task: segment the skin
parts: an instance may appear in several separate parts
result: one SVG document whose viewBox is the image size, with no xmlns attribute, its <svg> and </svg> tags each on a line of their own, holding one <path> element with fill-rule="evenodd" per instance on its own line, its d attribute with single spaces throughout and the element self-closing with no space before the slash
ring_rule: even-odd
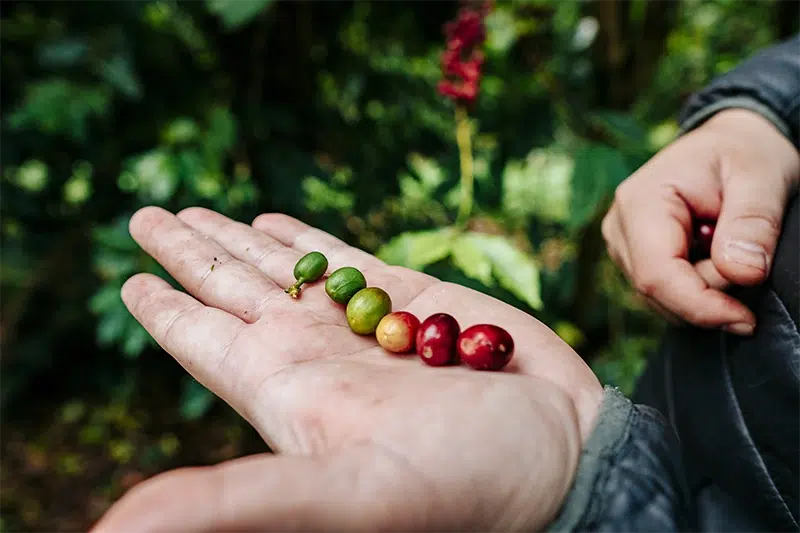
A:
<svg viewBox="0 0 800 533">
<path fill-rule="evenodd" d="M 134 487 L 101 519 L 92 532 L 329 531 L 532 531 L 542 529 L 555 516 L 572 482 L 582 446 L 594 426 L 602 394 L 602 386 L 576 353 L 545 326 L 526 314 L 478 292 L 407 269 L 391 267 L 325 233 L 283 215 L 262 215 L 250 226 L 195 207 L 174 215 L 154 206 L 137 211 L 130 223 L 131 234 L 187 291 L 179 293 L 158 277 L 139 273 L 124 285 L 121 296 L 133 315 L 189 373 L 231 405 L 258 430 L 275 454 L 260 454 L 209 467 L 180 469 L 156 476 Z M 463 324 L 481 323 L 488 317 L 505 326 L 517 342 L 517 354 L 502 373 L 484 373 L 461 367 L 431 368 L 417 358 L 397 358 L 379 347 L 373 336 L 363 337 L 350 332 L 342 308 L 328 298 L 321 283 L 306 287 L 300 301 L 286 297 L 281 288 L 293 283 L 292 266 L 309 250 L 320 250 L 329 258 L 331 271 L 347 264 L 361 269 L 373 285 L 387 288 L 397 308 L 422 316 L 447 311 Z"/>
<path fill-rule="evenodd" d="M 757 320 L 748 308 L 724 291 L 731 285 L 747 286 L 761 284 L 768 277 L 788 200 L 797 187 L 800 176 L 800 158 L 796 149 L 772 124 L 757 114 L 741 108 L 721 111 L 695 130 L 683 136 L 659 153 L 618 187 L 613 204 L 602 223 L 602 231 L 610 256 L 653 307 L 675 324 L 686 323 L 705 328 L 721 328 L 737 335 L 751 335 Z M 711 258 L 691 264 L 688 260 L 693 217 L 718 220 L 711 247 Z"/>
</svg>

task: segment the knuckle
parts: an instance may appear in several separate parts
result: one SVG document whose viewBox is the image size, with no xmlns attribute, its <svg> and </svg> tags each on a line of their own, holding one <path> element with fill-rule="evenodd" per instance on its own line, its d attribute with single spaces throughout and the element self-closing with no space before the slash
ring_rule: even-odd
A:
<svg viewBox="0 0 800 533">
<path fill-rule="evenodd" d="M 165 340 L 168 341 L 176 334 L 182 325 L 183 319 L 197 308 L 196 304 L 192 304 L 174 313 L 163 326 L 163 332 L 160 337 Z"/>
<path fill-rule="evenodd" d="M 702 326 L 708 324 L 710 318 L 709 313 L 702 308 L 694 307 L 688 307 L 682 310 L 682 315 L 685 320 L 695 325 Z"/>
<path fill-rule="evenodd" d="M 780 234 L 782 221 L 779 215 L 771 212 L 744 212 L 736 217 L 733 222 L 740 224 L 746 224 L 752 226 L 754 230 L 772 238 L 776 237 Z"/>
<path fill-rule="evenodd" d="M 175 215 L 181 219 L 196 217 L 200 216 L 208 212 L 207 210 L 201 207 L 194 206 L 188 207 L 181 210 Z"/>
<path fill-rule="evenodd" d="M 270 227 L 268 226 L 283 224 L 292 219 L 289 216 L 281 213 L 262 213 L 256 217 L 253 221 L 251 225 L 255 227 Z"/>
<path fill-rule="evenodd" d="M 634 274 L 633 284 L 636 291 L 646 297 L 653 298 L 658 294 L 659 290 L 663 283 L 663 281 L 660 276 L 648 272 L 644 274 L 638 273 Z"/>
<path fill-rule="evenodd" d="M 619 205 L 626 205 L 629 201 L 631 197 L 635 195 L 635 181 L 629 178 L 620 183 L 614 191 L 613 199 L 613 203 Z"/>
<path fill-rule="evenodd" d="M 274 242 L 266 242 L 262 245 L 251 248 L 252 258 L 252 264 L 258 269 L 265 268 L 266 264 L 275 253 L 284 248 L 280 243 Z"/>
</svg>

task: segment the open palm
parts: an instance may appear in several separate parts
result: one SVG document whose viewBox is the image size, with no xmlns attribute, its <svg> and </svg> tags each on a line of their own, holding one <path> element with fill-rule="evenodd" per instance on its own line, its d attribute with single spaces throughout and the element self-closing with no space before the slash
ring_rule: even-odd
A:
<svg viewBox="0 0 800 533">
<path fill-rule="evenodd" d="M 202 469 L 182 469 L 158 476 L 136 487 L 108 512 L 95 531 L 390 530 L 530 530 L 543 527 L 556 513 L 572 480 L 581 447 L 593 423 L 602 392 L 599 382 L 578 356 L 550 330 L 525 313 L 478 292 L 407 269 L 387 265 L 325 233 L 284 215 L 262 215 L 250 226 L 204 209 L 192 208 L 177 215 L 149 206 L 132 217 L 131 235 L 190 293 L 177 292 L 161 279 L 145 273 L 135 276 L 123 287 L 123 299 L 134 316 L 189 373 L 231 405 L 255 427 L 276 454 L 257 455 Z M 328 299 L 321 283 L 306 285 L 297 301 L 282 291 L 294 281 L 292 271 L 297 260 L 312 249 L 327 255 L 331 271 L 344 265 L 360 268 L 370 284 L 390 293 L 394 310 L 406 309 L 422 319 L 438 311 L 452 314 L 463 327 L 486 321 L 502 325 L 515 338 L 517 353 L 502 373 L 479 372 L 463 367 L 430 368 L 415 356 L 395 355 L 381 349 L 373 337 L 356 335 L 347 327 L 344 308 Z"/>
</svg>

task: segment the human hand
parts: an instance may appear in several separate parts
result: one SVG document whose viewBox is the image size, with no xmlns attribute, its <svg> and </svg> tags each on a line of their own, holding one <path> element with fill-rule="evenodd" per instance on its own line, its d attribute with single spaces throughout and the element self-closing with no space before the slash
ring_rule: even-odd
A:
<svg viewBox="0 0 800 533">
<path fill-rule="evenodd" d="M 385 264 L 319 230 L 282 215 L 261 215 L 251 227 L 207 210 L 192 207 L 176 216 L 153 206 L 136 212 L 129 225 L 133 236 L 190 294 L 176 291 L 158 276 L 137 274 L 124 285 L 121 296 L 133 315 L 190 374 L 228 403 L 257 429 L 275 453 L 252 456 L 210 467 L 181 469 L 154 477 L 131 490 L 101 520 L 93 532 L 342 530 L 346 531 L 475 530 L 530 531 L 542 528 L 554 517 L 570 487 L 582 446 L 591 431 L 602 396 L 602 387 L 583 361 L 548 328 L 524 313 L 476 291 L 437 280 L 425 274 Z M 373 337 L 357 336 L 347 326 L 343 309 L 328 298 L 321 283 L 306 285 L 298 301 L 282 292 L 292 281 L 295 261 L 310 250 L 320 250 L 329 258 L 329 270 L 348 265 L 362 269 L 370 286 L 380 286 L 390 293 L 396 310 L 405 309 L 423 318 L 436 312 L 449 312 L 464 326 L 487 321 L 503 325 L 515 339 L 516 354 L 503 372 L 479 372 L 463 367 L 428 367 L 418 357 L 392 355 L 380 348 Z"/>
<path fill-rule="evenodd" d="M 618 187 L 613 204 L 602 224 L 602 231 L 611 257 L 653 307 L 674 323 L 686 322 L 702 327 L 720 327 L 735 334 L 751 335 L 756 324 L 754 314 L 739 301 L 724 292 L 729 285 L 757 285 L 767 278 L 781 228 L 787 201 L 797 185 L 800 174 L 800 159 L 795 148 L 770 122 L 750 110 L 731 109 L 720 112 L 696 130 L 685 135 L 659 153 Z M 694 224 L 699 219 L 717 220 L 709 258 L 692 265 L 688 262 Z"/>
</svg>

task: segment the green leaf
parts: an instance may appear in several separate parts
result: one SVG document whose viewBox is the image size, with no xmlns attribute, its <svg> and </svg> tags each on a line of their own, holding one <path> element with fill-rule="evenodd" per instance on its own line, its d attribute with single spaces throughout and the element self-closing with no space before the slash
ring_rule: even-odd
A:
<svg viewBox="0 0 800 533">
<path fill-rule="evenodd" d="M 73 424 L 79 421 L 85 414 L 87 410 L 85 402 L 78 400 L 74 400 L 62 406 L 60 419 L 62 423 L 69 424 Z"/>
<path fill-rule="evenodd" d="M 508 161 L 503 173 L 503 195 L 502 204 L 505 211 L 513 216 L 535 216 L 543 220 L 562 223 L 569 218 L 571 192 L 570 187 L 574 165 L 572 157 L 564 151 L 557 148 L 532 149 L 524 161 Z"/>
<path fill-rule="evenodd" d="M 389 264 L 403 266 L 417 270 L 421 270 L 426 266 L 444 259 L 448 257 L 451 251 L 454 232 L 450 227 L 441 229 L 418 232 L 409 232 L 401 234 L 387 243 L 378 250 L 377 256 Z"/>
<path fill-rule="evenodd" d="M 305 194 L 305 204 L 308 209 L 313 212 L 323 212 L 327 210 L 333 210 L 340 213 L 348 213 L 352 211 L 355 201 L 353 192 L 338 189 L 331 184 L 315 176 L 307 176 L 302 183 L 302 187 Z"/>
<path fill-rule="evenodd" d="M 80 142 L 86 141 L 91 118 L 105 115 L 111 102 L 112 92 L 107 86 L 89 86 L 79 85 L 63 78 L 51 78 L 25 85 L 25 97 L 21 105 L 11 111 L 7 119 L 9 126 L 16 130 L 36 130 L 38 134 L 62 134 Z"/>
<path fill-rule="evenodd" d="M 645 367 L 648 355 L 657 345 L 657 341 L 649 337 L 635 336 L 621 339 L 600 353 L 591 363 L 591 368 L 602 384 L 618 387 L 623 393 L 630 395 L 634 390 L 636 381 Z"/>
<path fill-rule="evenodd" d="M 69 67 L 73 67 L 85 59 L 89 52 L 90 48 L 86 40 L 77 38 L 66 38 L 42 44 L 37 51 L 37 58 L 39 62 L 43 67 L 51 69 Z"/>
<path fill-rule="evenodd" d="M 635 150 L 648 150 L 648 132 L 645 126 L 638 121 L 633 115 L 610 111 L 601 111 L 590 114 L 589 121 L 606 132 L 620 147 Z"/>
<path fill-rule="evenodd" d="M 489 15 L 486 19 L 487 37 L 486 41 L 488 49 L 495 53 L 500 54 L 505 54 L 518 39 L 518 29 L 514 15 L 510 10 L 502 8 L 504 6 L 497 6 Z"/>
<path fill-rule="evenodd" d="M 235 29 L 247 23 L 257 15 L 270 4 L 272 0 L 206 0 L 207 9 L 212 13 L 220 17 L 225 27 L 230 30 Z"/>
<path fill-rule="evenodd" d="M 444 173 L 438 163 L 432 159 L 428 158 L 416 153 L 412 153 L 408 158 L 408 162 L 409 166 L 419 178 L 422 186 L 427 193 L 431 193 L 440 185 L 445 181 Z"/>
<path fill-rule="evenodd" d="M 494 280 L 492 276 L 492 263 L 477 244 L 473 240 L 473 234 L 468 233 L 459 236 L 456 240 L 453 245 L 451 257 L 455 266 L 461 270 L 467 276 L 477 280 L 490 287 L 494 285 Z"/>
<path fill-rule="evenodd" d="M 572 347 L 575 348 L 581 345 L 586 340 L 582 331 L 573 323 L 568 321 L 564 320 L 557 322 L 553 328 L 554 332 L 563 340 Z"/>
<path fill-rule="evenodd" d="M 105 62 L 100 67 L 100 75 L 111 85 L 130 99 L 137 100 L 142 96 L 142 88 L 129 59 L 120 55 L 118 55 Z"/>
<path fill-rule="evenodd" d="M 582 227 L 593 219 L 613 195 L 616 188 L 628 175 L 628 168 L 624 157 L 620 151 L 603 145 L 593 145 L 582 149 L 576 154 L 572 182 L 571 214 L 567 225 L 572 229 L 577 229 Z"/>
<path fill-rule="evenodd" d="M 534 309 L 540 309 L 543 305 L 540 286 L 539 269 L 534 258 L 516 247 L 509 239 L 503 236 L 498 236 L 470 233 L 470 241 L 491 261 L 493 274 L 501 286 Z"/>
<path fill-rule="evenodd" d="M 94 269 L 102 278 L 107 280 L 116 279 L 126 276 L 132 275 L 138 267 L 138 256 L 134 254 L 107 249 L 100 249 L 95 252 L 93 260 L 93 265 Z"/>
<path fill-rule="evenodd" d="M 64 184 L 63 193 L 64 199 L 66 203 L 77 206 L 83 204 L 91 197 L 93 190 L 92 184 L 88 176 L 81 174 L 75 174 Z"/>
<path fill-rule="evenodd" d="M 146 201 L 161 204 L 172 198 L 178 187 L 180 178 L 176 160 L 167 152 L 156 149 L 130 159 L 130 168 L 140 196 Z"/>
<path fill-rule="evenodd" d="M 648 135 L 648 140 L 651 147 L 655 150 L 659 150 L 663 148 L 675 139 L 679 134 L 679 126 L 676 120 L 669 120 L 652 127 Z"/>
<path fill-rule="evenodd" d="M 237 125 L 236 120 L 232 113 L 225 107 L 218 106 L 213 108 L 209 116 L 209 123 L 205 141 L 207 155 L 214 157 L 218 157 L 232 148 L 236 140 L 236 135 Z"/>
<path fill-rule="evenodd" d="M 97 334 L 98 345 L 105 347 L 110 345 L 120 338 L 124 332 L 130 316 L 125 308 L 116 308 L 102 316 L 98 325 Z"/>
<path fill-rule="evenodd" d="M 128 331 L 122 348 L 124 354 L 130 358 L 136 358 L 144 351 L 151 337 L 149 333 L 137 322 L 133 321 L 131 326 Z"/>
<path fill-rule="evenodd" d="M 113 285 L 105 285 L 96 293 L 92 297 L 89 302 L 89 307 L 93 314 L 99 314 L 104 313 L 116 307 L 121 307 L 123 304 L 120 294 L 120 287 Z"/>
<path fill-rule="evenodd" d="M 193 119 L 185 117 L 179 117 L 171 122 L 163 131 L 162 137 L 166 143 L 174 145 L 187 143 L 196 139 L 199 134 L 199 129 L 196 123 Z"/>
<path fill-rule="evenodd" d="M 403 199 L 413 201 L 418 201 L 427 199 L 429 196 L 422 182 L 418 180 L 409 174 L 405 173 L 401 173 L 398 177 L 398 185 Z"/>
<path fill-rule="evenodd" d="M 127 216 L 120 216 L 111 224 L 96 228 L 93 233 L 93 237 L 97 244 L 115 250 L 127 252 L 133 251 L 137 251 L 139 248 L 138 244 L 132 238 L 128 230 L 128 225 L 131 218 Z"/>
<path fill-rule="evenodd" d="M 21 188 L 29 192 L 36 193 L 42 191 L 46 186 L 48 182 L 49 172 L 48 166 L 44 163 L 38 160 L 28 160 L 16 170 L 13 181 Z"/>
<path fill-rule="evenodd" d="M 188 381 L 184 382 L 184 386 L 180 403 L 180 412 L 182 417 L 187 420 L 196 420 L 204 416 L 212 406 L 215 399 L 215 395 L 194 379 L 188 377 Z"/>
</svg>

